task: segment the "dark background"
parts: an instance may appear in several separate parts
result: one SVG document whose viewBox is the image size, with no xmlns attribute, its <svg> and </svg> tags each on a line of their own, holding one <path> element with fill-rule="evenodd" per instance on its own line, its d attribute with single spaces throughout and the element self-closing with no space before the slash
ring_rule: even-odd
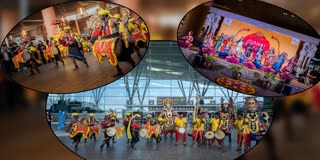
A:
<svg viewBox="0 0 320 160">
<path fill-rule="evenodd" d="M 45 106 L 47 94 L 25 89 L 19 85 L 11 81 L 0 71 L 0 105 L 1 109 L 0 116 L 1 127 L 0 150 L 1 159 L 15 159 L 28 160 L 47 159 L 75 160 L 82 159 L 61 144 L 57 139 L 47 124 L 45 112 Z M 320 130 L 319 126 L 320 118 L 319 114 L 320 108 L 320 84 L 305 92 L 284 98 L 275 98 L 275 108 L 276 116 L 268 133 L 260 143 L 246 154 L 239 158 L 248 160 L 281 159 L 319 159 L 320 134 Z M 131 8 L 143 18 L 144 18 L 153 35 L 162 34 L 155 22 L 149 17 L 153 14 L 167 14 L 181 12 L 181 19 L 186 12 L 196 6 L 207 1 L 195 0 L 132 0 L 116 0 L 113 1 Z M 5 36 L 16 23 L 28 15 L 34 12 L 60 2 L 66 2 L 66 0 L 49 0 L 45 1 L 29 0 L 11 0 L 9 1 L 1 2 L 0 11 L 0 39 L 3 40 Z M 297 0 L 265 0 L 266 2 L 275 4 L 288 10 L 294 13 L 302 18 L 312 25 L 319 33 L 320 29 L 320 2 L 317 0 L 307 0 L 303 1 Z M 163 32 L 170 33 L 162 36 L 150 36 L 154 40 L 174 40 L 179 20 L 176 25 L 169 25 L 163 28 Z M 164 11 L 162 12 L 149 12 L 154 8 Z"/>
</svg>

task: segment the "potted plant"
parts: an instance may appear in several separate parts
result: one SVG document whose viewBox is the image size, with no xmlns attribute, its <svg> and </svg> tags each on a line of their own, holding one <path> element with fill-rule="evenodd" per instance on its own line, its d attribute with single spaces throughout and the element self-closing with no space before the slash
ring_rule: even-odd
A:
<svg viewBox="0 0 320 160">
<path fill-rule="evenodd" d="M 270 72 L 265 72 L 264 76 L 264 80 L 262 82 L 262 88 L 267 89 L 271 87 L 273 81 L 274 83 L 276 75 L 277 74 Z"/>
<path fill-rule="evenodd" d="M 212 55 L 204 54 L 205 61 L 203 65 L 205 68 L 211 68 L 209 67 L 213 66 L 213 64 L 216 60 L 216 58 Z"/>
<path fill-rule="evenodd" d="M 244 67 L 243 65 L 230 64 L 230 69 L 233 70 L 232 74 L 232 78 L 235 79 L 240 79 L 240 78 L 242 75 L 241 71 L 240 73 L 241 69 L 245 68 Z"/>
</svg>

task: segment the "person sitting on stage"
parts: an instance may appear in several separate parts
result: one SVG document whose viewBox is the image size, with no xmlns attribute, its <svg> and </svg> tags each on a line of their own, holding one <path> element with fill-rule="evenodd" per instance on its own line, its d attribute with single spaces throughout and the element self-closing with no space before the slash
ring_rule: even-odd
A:
<svg viewBox="0 0 320 160">
<path fill-rule="evenodd" d="M 192 44 L 194 40 L 193 33 L 194 32 L 190 31 L 188 33 L 188 35 L 187 35 L 182 38 L 184 40 L 179 40 L 179 42 L 178 42 L 180 47 L 186 48 L 188 49 L 194 44 Z"/>
<path fill-rule="evenodd" d="M 249 126 L 249 119 L 243 117 L 243 113 L 242 112 L 238 112 L 234 125 L 237 129 L 237 142 L 238 148 L 237 146 L 237 151 L 241 151 L 242 147 L 242 143 L 244 140 L 244 144 L 245 152 L 249 149 L 250 139 L 250 130 L 248 124 Z"/>
<path fill-rule="evenodd" d="M 178 141 L 180 136 L 181 136 L 183 141 L 183 145 L 187 146 L 186 145 L 186 132 L 182 133 L 179 132 L 179 128 L 183 128 L 186 129 L 187 125 L 187 121 L 183 114 L 177 115 L 178 117 L 175 118 L 176 130 L 176 139 L 175 144 L 178 145 Z"/>
<path fill-rule="evenodd" d="M 123 121 L 123 130 L 126 134 L 128 132 L 126 132 L 127 130 L 127 128 L 129 124 L 131 117 L 131 113 L 129 112 L 127 112 L 125 117 Z M 127 143 L 129 143 L 129 139 L 127 134 L 125 135 L 127 135 Z"/>
<path fill-rule="evenodd" d="M 205 54 L 211 55 L 216 53 L 215 49 L 214 49 L 215 47 L 214 36 L 213 34 L 209 34 L 201 47 L 202 52 Z"/>
<path fill-rule="evenodd" d="M 219 116 L 221 115 L 219 114 L 221 113 L 217 112 L 213 115 L 215 116 L 211 119 L 210 125 L 211 124 L 210 130 L 214 132 L 215 134 L 216 132 L 216 131 L 220 129 L 223 125 L 223 124 Z M 216 138 L 213 138 L 210 146 L 212 148 L 214 147 L 215 139 Z M 218 141 L 218 146 L 220 150 L 222 146 L 221 147 L 222 141 L 220 140 L 216 140 Z"/>
<path fill-rule="evenodd" d="M 192 145 L 194 144 L 197 139 L 198 139 L 198 144 L 201 145 L 203 141 L 204 130 L 204 126 L 205 120 L 203 117 L 203 112 L 202 114 L 197 116 L 193 121 L 193 125 L 192 140 Z"/>
<path fill-rule="evenodd" d="M 79 40 L 76 39 L 74 34 L 71 31 L 71 27 L 68 26 L 64 27 L 64 29 L 65 35 L 63 39 L 65 41 L 63 42 L 65 46 L 68 46 L 68 49 L 69 57 L 72 58 L 72 61 L 75 67 L 74 70 L 78 70 L 79 68 L 77 64 L 75 59 L 80 60 L 78 61 L 83 61 L 87 68 L 89 68 L 89 66 L 86 60 L 86 59 L 82 53 L 81 49 L 81 45 L 79 41 Z"/>
</svg>

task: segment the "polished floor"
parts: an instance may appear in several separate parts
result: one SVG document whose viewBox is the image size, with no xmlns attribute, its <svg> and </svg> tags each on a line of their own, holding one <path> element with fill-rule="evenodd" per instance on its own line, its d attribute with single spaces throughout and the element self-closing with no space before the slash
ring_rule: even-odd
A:
<svg viewBox="0 0 320 160">
<path fill-rule="evenodd" d="M 235 130 L 232 134 L 232 141 L 230 144 L 227 139 L 225 139 L 223 150 L 219 150 L 216 145 L 213 149 L 206 145 L 199 145 L 196 143 L 192 145 L 192 140 L 190 136 L 187 136 L 187 146 L 182 145 L 181 138 L 179 145 L 175 145 L 175 135 L 171 138 L 168 134 L 168 138 L 164 138 L 158 145 L 155 141 L 147 140 L 144 138 L 140 138 L 140 141 L 136 145 L 136 149 L 131 149 L 127 143 L 125 135 L 116 141 L 118 143 L 111 144 L 109 148 L 104 147 L 101 153 L 99 148 L 103 140 L 102 133 L 99 137 L 96 142 L 90 139 L 89 138 L 85 144 L 83 138 L 76 151 L 74 148 L 74 145 L 69 137 L 69 134 L 64 131 L 60 131 L 56 129 L 56 125 L 52 125 L 52 128 L 58 139 L 68 148 L 83 158 L 92 160 L 97 159 L 115 159 L 120 160 L 124 159 L 133 160 L 175 160 L 192 159 L 207 160 L 212 159 L 227 160 L 234 159 L 240 156 L 244 151 L 240 152 L 236 152 L 236 134 Z M 256 142 L 252 142 L 252 146 L 254 146 Z"/>
<path fill-rule="evenodd" d="M 30 71 L 27 69 L 23 69 L 23 70 L 12 75 L 11 78 L 17 82 L 25 87 L 35 90 L 44 92 L 57 93 L 63 93 L 78 92 L 96 88 L 112 82 L 122 77 L 121 76 L 113 77 L 118 73 L 116 67 L 111 66 L 109 62 L 107 57 L 103 57 L 103 63 L 99 63 L 92 53 L 88 52 L 89 53 L 84 53 L 89 65 L 88 69 L 82 61 L 76 61 L 80 69 L 73 71 L 74 67 L 70 58 L 65 58 L 65 67 L 59 61 L 59 67 L 54 63 L 45 64 L 39 67 L 41 72 L 40 74 L 36 72 L 33 76 L 30 76 Z M 120 67 L 123 71 L 123 73 L 128 73 L 134 67 L 128 62 L 120 62 Z M 130 55 L 137 65 L 141 60 L 136 53 Z M 143 57 L 147 49 L 141 49 L 141 54 Z"/>
</svg>

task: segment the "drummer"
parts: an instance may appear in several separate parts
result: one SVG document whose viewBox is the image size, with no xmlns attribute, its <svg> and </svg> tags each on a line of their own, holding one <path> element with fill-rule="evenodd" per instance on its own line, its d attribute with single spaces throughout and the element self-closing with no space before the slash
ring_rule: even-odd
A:
<svg viewBox="0 0 320 160">
<path fill-rule="evenodd" d="M 210 123 L 211 125 L 210 129 L 215 133 L 217 133 L 215 132 L 223 126 L 223 124 L 219 116 L 220 116 L 219 113 L 220 112 L 216 112 L 214 115 L 214 117 L 212 118 Z M 220 149 L 222 148 L 221 143 L 222 145 L 222 141 L 221 140 L 217 140 L 218 142 L 218 148 Z M 210 148 L 211 147 L 212 148 L 214 147 L 215 139 L 216 138 L 213 138 L 211 144 Z"/>
<path fill-rule="evenodd" d="M 175 118 L 176 130 L 176 140 L 175 144 L 178 145 L 178 141 L 180 136 L 181 136 L 183 141 L 183 145 L 187 146 L 186 145 L 186 130 L 185 132 L 187 125 L 187 121 L 183 114 L 177 115 L 178 117 Z M 184 129 L 184 132 L 182 133 L 179 132 L 179 129 Z"/>
<path fill-rule="evenodd" d="M 145 117 L 147 117 L 147 120 L 145 122 L 146 125 L 154 125 L 155 123 L 155 122 L 152 117 L 153 116 L 149 114 Z"/>
<path fill-rule="evenodd" d="M 211 119 L 209 115 L 209 113 L 205 112 L 207 113 L 204 113 L 205 124 L 204 127 L 204 133 L 205 133 L 211 130 L 208 129 L 210 129 L 210 125 Z M 205 144 L 209 143 L 207 138 L 204 138 L 204 142 Z"/>
<path fill-rule="evenodd" d="M 242 112 L 239 112 L 236 117 L 236 119 L 234 123 L 234 125 L 237 129 L 237 143 L 238 145 L 237 150 L 239 153 L 242 149 L 242 142 L 244 141 L 245 152 L 248 151 L 250 142 L 250 135 L 249 120 L 248 118 L 244 118 Z"/>
<path fill-rule="evenodd" d="M 114 110 L 110 109 L 111 119 L 111 121 L 114 127 L 116 123 L 119 123 L 119 121 L 117 117 L 117 113 L 114 113 Z M 112 137 L 112 143 L 116 143 L 115 138 L 116 135 Z"/>
<path fill-rule="evenodd" d="M 110 144 L 110 140 L 112 137 L 113 136 L 109 136 L 107 133 L 107 129 L 114 126 L 115 124 L 112 122 L 111 115 L 110 113 L 107 113 L 104 118 L 104 121 L 102 122 L 101 123 L 103 129 L 102 130 L 103 134 L 104 132 L 104 140 L 100 147 L 100 151 L 102 151 L 103 148 L 106 143 L 107 148 L 108 148 Z"/>
<path fill-rule="evenodd" d="M 203 141 L 204 130 L 204 126 L 205 120 L 203 116 L 204 116 L 204 113 L 202 113 L 196 117 L 193 121 L 193 125 L 192 140 L 192 145 L 194 144 L 197 139 L 198 139 L 198 144 L 201 145 Z"/>
</svg>

